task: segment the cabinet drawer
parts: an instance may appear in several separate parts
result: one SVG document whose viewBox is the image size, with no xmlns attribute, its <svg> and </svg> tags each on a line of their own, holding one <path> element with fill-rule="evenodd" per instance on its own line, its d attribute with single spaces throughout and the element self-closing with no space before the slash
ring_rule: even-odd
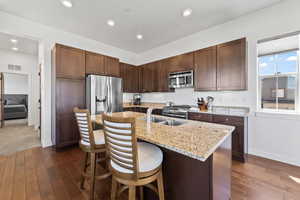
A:
<svg viewBox="0 0 300 200">
<path fill-rule="evenodd" d="M 189 112 L 188 115 L 188 119 L 190 120 L 194 120 L 206 122 L 212 122 L 213 120 L 212 115 L 210 114 L 199 113 L 193 112 Z"/>
<path fill-rule="evenodd" d="M 235 125 L 240 125 L 244 123 L 244 118 L 242 117 L 231 116 L 219 115 L 214 115 L 213 117 L 213 121 L 214 123 L 218 123 L 230 125 L 237 126 Z"/>
</svg>

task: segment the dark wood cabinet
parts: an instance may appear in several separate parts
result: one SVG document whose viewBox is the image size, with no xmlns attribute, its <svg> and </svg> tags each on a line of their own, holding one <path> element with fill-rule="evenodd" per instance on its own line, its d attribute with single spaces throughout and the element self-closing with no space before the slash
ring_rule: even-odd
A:
<svg viewBox="0 0 300 200">
<path fill-rule="evenodd" d="M 104 56 L 105 72 L 106 72 L 105 74 L 110 76 L 119 77 L 120 77 L 120 70 L 119 63 L 119 59 L 107 56 Z"/>
<path fill-rule="evenodd" d="M 217 89 L 217 48 L 218 47 L 215 46 L 199 50 L 194 53 L 194 63 L 195 67 L 194 74 L 194 87 L 195 91 L 213 91 Z"/>
<path fill-rule="evenodd" d="M 193 120 L 207 122 L 213 122 L 213 118 L 211 114 L 206 114 L 194 112 L 188 112 L 188 119 Z"/>
<path fill-rule="evenodd" d="M 85 108 L 85 80 L 77 80 L 73 79 L 57 78 L 56 81 L 56 132 L 52 136 L 53 141 L 57 148 L 59 148 L 71 145 L 77 144 L 79 140 L 79 134 L 77 126 L 73 112 L 73 107 Z"/>
<path fill-rule="evenodd" d="M 247 80 L 246 47 L 246 38 L 237 40 L 218 45 L 217 46 L 217 90 L 247 90 Z"/>
<path fill-rule="evenodd" d="M 92 74 L 101 75 L 105 75 L 106 73 L 104 60 L 104 56 L 103 55 L 90 52 L 86 52 L 86 74 Z"/>
<path fill-rule="evenodd" d="M 129 67 L 124 67 L 123 71 L 121 76 L 126 80 L 124 91 L 129 92 L 134 92 L 138 91 L 143 93 L 150 92 L 172 92 L 175 90 L 169 88 L 168 77 L 171 72 L 194 70 L 194 91 L 213 91 L 220 90 L 218 91 L 235 90 L 247 90 L 247 76 L 246 53 L 246 38 L 242 39 L 233 41 L 192 52 L 176 56 L 153 62 L 142 65 L 137 68 L 140 70 L 134 70 Z M 138 81 L 135 77 L 139 77 Z M 138 86 L 136 86 L 136 82 L 138 82 Z"/>
<path fill-rule="evenodd" d="M 155 66 L 156 70 L 156 76 L 154 77 L 157 77 L 156 84 L 157 84 L 155 89 L 156 89 L 157 92 L 170 92 L 174 91 L 174 89 L 170 89 L 169 86 L 169 72 L 170 72 L 169 68 L 167 64 L 168 62 L 161 61 L 157 61 Z"/>
<path fill-rule="evenodd" d="M 194 57 L 193 52 L 189 53 L 188 53 L 172 57 L 162 60 L 163 64 L 163 65 L 168 67 L 169 72 L 173 72 L 184 71 L 193 70 L 194 68 Z"/>
<path fill-rule="evenodd" d="M 245 122 L 244 117 L 231 116 L 221 115 L 214 115 L 213 118 L 213 122 L 215 123 L 233 126 L 235 127 L 235 129 L 232 135 L 232 155 L 233 159 L 245 162 L 246 158 L 246 154 L 247 152 L 245 151 L 247 147 L 247 131 L 245 131 L 245 126 L 246 126 Z"/>
<path fill-rule="evenodd" d="M 138 67 L 124 63 L 120 63 L 120 74 L 123 81 L 123 92 L 130 93 L 136 93 L 140 92 L 139 75 L 140 77 L 139 71 L 139 67 Z"/>
<path fill-rule="evenodd" d="M 192 120 L 215 123 L 220 124 L 234 126 L 235 128 L 234 132 L 232 134 L 232 158 L 235 160 L 242 161 L 240 162 L 245 162 L 247 155 L 247 151 L 246 151 L 248 143 L 247 138 L 248 138 L 247 134 L 247 120 L 243 117 L 236 116 L 218 115 L 202 113 L 193 112 L 189 112 L 188 115 L 188 120 Z"/>
<path fill-rule="evenodd" d="M 56 44 L 54 51 L 56 55 L 55 56 L 55 64 L 54 66 L 56 70 L 56 77 L 68 78 L 77 79 L 84 79 L 85 77 L 85 51 L 78 49 L 58 44 Z"/>
<path fill-rule="evenodd" d="M 109 76 L 120 77 L 120 71 L 119 60 L 116 58 L 111 57 L 91 52 L 86 52 L 86 61 L 85 65 L 86 69 L 86 74 L 92 74 Z"/>
<path fill-rule="evenodd" d="M 79 134 L 77 125 L 74 116 L 73 112 L 73 108 L 76 107 L 85 108 L 85 82 L 86 66 L 85 68 L 86 60 L 86 56 L 85 51 L 57 44 L 52 51 L 52 67 L 56 69 L 55 90 L 55 105 L 56 109 L 55 116 L 55 123 L 56 127 L 52 134 L 52 141 L 57 149 L 68 146 L 73 145 L 78 143 L 79 139 Z"/>
<path fill-rule="evenodd" d="M 141 69 L 141 92 L 153 92 L 154 90 L 154 85 L 155 69 L 153 63 L 148 63 L 150 64 L 143 65 Z"/>
<path fill-rule="evenodd" d="M 129 111 L 136 112 L 147 113 L 148 107 L 125 107 L 124 106 L 123 111 Z M 162 115 L 162 109 L 153 109 L 152 114 L 157 115 Z"/>
</svg>

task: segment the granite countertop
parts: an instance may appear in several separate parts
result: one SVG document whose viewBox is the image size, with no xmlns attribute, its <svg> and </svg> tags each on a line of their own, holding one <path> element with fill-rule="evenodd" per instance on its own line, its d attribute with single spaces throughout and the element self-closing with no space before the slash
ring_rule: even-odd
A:
<svg viewBox="0 0 300 200">
<path fill-rule="evenodd" d="M 249 115 L 250 109 L 247 107 L 242 107 L 224 106 L 214 106 L 211 110 L 203 111 L 202 111 L 197 107 L 192 107 L 189 112 L 194 112 L 207 114 L 220 115 L 226 115 L 233 116 L 246 117 Z"/>
<path fill-rule="evenodd" d="M 165 148 L 185 155 L 190 157 L 201 161 L 205 161 L 226 139 L 233 132 L 234 128 L 233 126 L 228 126 L 210 123 L 195 121 L 179 119 L 174 120 L 185 123 L 179 126 L 169 126 L 157 123 L 151 123 L 148 128 L 145 120 L 146 114 L 133 112 L 120 112 L 118 113 L 112 113 L 111 116 L 122 117 L 132 117 L 136 118 L 136 133 L 138 138 L 147 142 L 149 142 Z M 102 119 L 101 115 L 93 115 L 91 117 L 93 121 L 97 123 L 102 124 Z M 174 119 L 174 118 L 167 117 L 161 116 L 155 116 L 161 118 Z"/>
<path fill-rule="evenodd" d="M 197 107 L 196 106 L 192 106 L 192 108 L 188 111 L 190 112 L 194 112 L 208 114 L 221 115 L 236 116 L 243 117 L 247 117 L 250 111 L 251 110 L 247 107 L 228 106 L 213 106 L 213 108 L 212 110 L 202 111 Z M 167 106 L 163 103 L 153 103 L 147 102 L 149 103 L 143 102 L 145 103 L 141 103 L 141 105 L 134 105 L 131 103 L 125 103 L 124 102 L 123 107 L 146 107 L 146 108 L 150 107 L 159 109 L 163 109 L 163 107 Z"/>
</svg>

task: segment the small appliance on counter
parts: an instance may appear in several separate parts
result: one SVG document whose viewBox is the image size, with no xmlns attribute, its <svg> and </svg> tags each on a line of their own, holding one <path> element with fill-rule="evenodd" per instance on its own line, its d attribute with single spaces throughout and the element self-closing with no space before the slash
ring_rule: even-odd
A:
<svg viewBox="0 0 300 200">
<path fill-rule="evenodd" d="M 141 94 L 134 94 L 133 97 L 133 105 L 141 105 Z"/>
<path fill-rule="evenodd" d="M 214 98 L 210 96 L 208 96 L 207 99 L 207 108 L 210 112 L 212 110 L 213 106 Z"/>
</svg>

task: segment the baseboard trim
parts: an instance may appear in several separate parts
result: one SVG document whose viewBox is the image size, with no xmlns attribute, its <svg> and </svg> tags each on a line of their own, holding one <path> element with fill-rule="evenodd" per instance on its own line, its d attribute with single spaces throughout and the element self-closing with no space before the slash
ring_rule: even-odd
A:
<svg viewBox="0 0 300 200">
<path fill-rule="evenodd" d="M 251 154 L 257 156 L 262 157 L 273 160 L 285 163 L 296 166 L 300 167 L 300 160 L 298 159 L 288 159 L 285 157 L 271 153 L 266 152 L 253 149 L 249 149 L 249 154 Z"/>
</svg>

